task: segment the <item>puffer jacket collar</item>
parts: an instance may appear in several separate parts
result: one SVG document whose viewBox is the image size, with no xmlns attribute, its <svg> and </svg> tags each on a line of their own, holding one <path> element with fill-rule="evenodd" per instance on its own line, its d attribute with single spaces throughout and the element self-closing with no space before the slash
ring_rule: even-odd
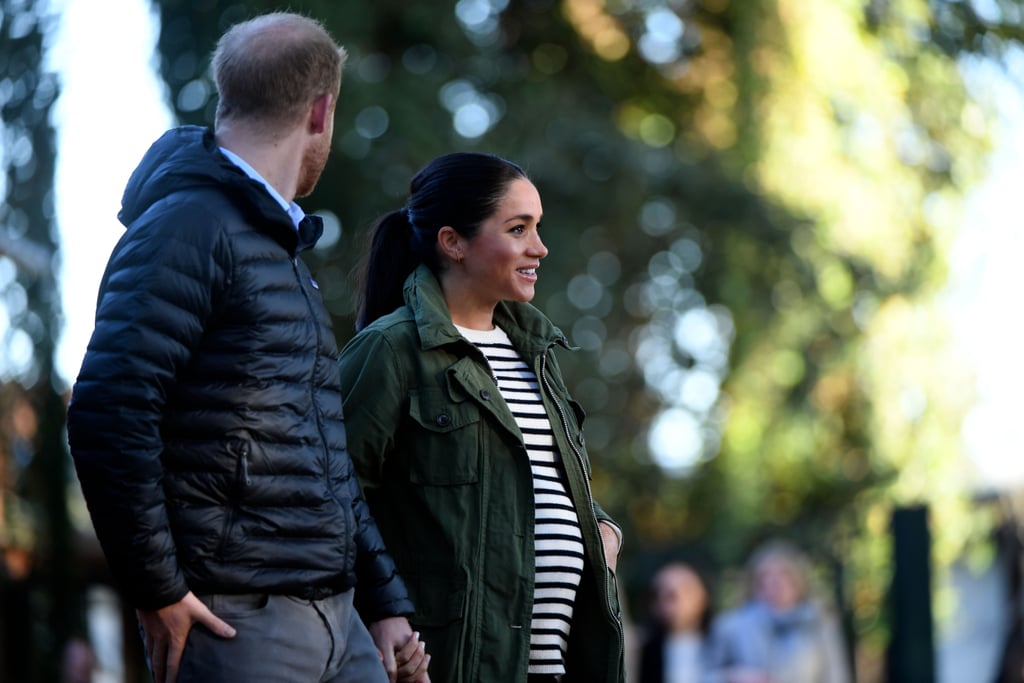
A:
<svg viewBox="0 0 1024 683">
<path fill-rule="evenodd" d="M 412 311 L 418 330 L 421 347 L 426 350 L 449 344 L 463 344 L 468 343 L 459 333 L 452 322 L 438 279 L 427 266 L 421 265 L 405 280 L 404 291 L 405 303 Z M 510 339 L 519 351 L 529 358 L 537 356 L 555 344 L 574 350 L 561 330 L 535 307 L 527 303 L 501 301 L 494 311 L 495 323 L 508 334 Z"/>
<path fill-rule="evenodd" d="M 182 126 L 167 131 L 149 149 L 127 183 L 118 218 L 128 228 L 154 204 L 179 191 L 216 187 L 225 194 L 252 224 L 265 230 L 293 254 L 313 247 L 323 232 L 322 218 L 308 215 L 297 231 L 288 214 L 260 183 L 252 179 L 222 154 L 211 129 L 197 126 Z"/>
</svg>

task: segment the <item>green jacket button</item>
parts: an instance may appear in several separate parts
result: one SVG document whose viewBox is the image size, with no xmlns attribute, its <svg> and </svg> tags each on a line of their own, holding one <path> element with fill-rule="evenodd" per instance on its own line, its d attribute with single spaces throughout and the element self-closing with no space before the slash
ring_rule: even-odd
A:
<svg viewBox="0 0 1024 683">
<path fill-rule="evenodd" d="M 451 417 L 446 413 L 441 413 L 436 417 L 435 421 L 438 426 L 443 428 L 449 426 L 451 423 Z"/>
<path fill-rule="evenodd" d="M 480 396 L 484 401 L 488 401 L 491 400 L 491 395 L 489 391 L 483 388 L 480 392 Z"/>
</svg>

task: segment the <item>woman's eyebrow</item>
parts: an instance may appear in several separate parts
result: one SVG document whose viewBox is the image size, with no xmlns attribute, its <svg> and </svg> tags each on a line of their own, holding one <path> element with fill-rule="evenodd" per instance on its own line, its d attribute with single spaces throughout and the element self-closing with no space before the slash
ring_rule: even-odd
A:
<svg viewBox="0 0 1024 683">
<path fill-rule="evenodd" d="M 534 216 L 531 214 L 519 214 L 508 218 L 503 222 L 510 222 L 520 220 L 529 221 L 534 220 Z"/>
</svg>

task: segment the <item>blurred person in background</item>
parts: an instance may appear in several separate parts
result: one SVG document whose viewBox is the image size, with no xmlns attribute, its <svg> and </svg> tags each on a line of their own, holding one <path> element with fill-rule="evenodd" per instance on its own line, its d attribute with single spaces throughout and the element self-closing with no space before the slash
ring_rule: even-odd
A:
<svg viewBox="0 0 1024 683">
<path fill-rule="evenodd" d="M 88 641 L 82 637 L 74 637 L 67 642 L 62 654 L 60 673 L 60 683 L 92 683 L 97 667 L 96 658 L 92 648 Z"/>
<path fill-rule="evenodd" d="M 156 681 L 324 681 L 358 683 L 425 677 L 426 656 L 406 618 L 414 609 L 363 498 L 345 444 L 335 339 L 324 301 L 299 254 L 314 245 L 323 231 L 322 220 L 305 214 L 293 199 L 311 193 L 328 159 L 345 52 L 316 21 L 282 11 L 237 24 L 221 37 L 212 60 L 219 98 L 215 130 L 191 126 L 172 129 L 153 144 L 129 180 L 119 217 L 127 229 L 111 256 L 101 282 L 95 326 L 68 411 L 68 438 L 93 524 L 117 584 L 138 615 L 149 663 Z M 352 607 L 358 578 L 361 613 Z"/>
<path fill-rule="evenodd" d="M 694 567 L 684 562 L 671 562 L 659 569 L 652 580 L 652 600 L 651 611 L 654 623 L 652 631 L 644 643 L 641 655 L 639 683 L 706 683 L 708 679 L 708 636 L 712 616 L 710 592 L 706 581 Z"/>
<path fill-rule="evenodd" d="M 432 649 L 431 676 L 447 683 L 620 683 L 624 678 L 623 632 L 614 574 L 621 538 L 618 528 L 592 498 L 581 407 L 569 396 L 554 352 L 571 349 L 563 333 L 530 303 L 546 248 L 541 238 L 542 205 L 537 190 L 519 165 L 489 154 L 455 153 L 435 158 L 413 177 L 406 205 L 381 217 L 373 227 L 362 287 L 356 336 L 343 350 L 340 362 L 349 446 L 368 501 L 418 610 L 410 619 Z"/>
<path fill-rule="evenodd" d="M 772 541 L 756 551 L 749 560 L 750 599 L 743 605 L 714 619 L 710 644 L 710 658 L 716 681 L 723 683 L 849 683 L 851 674 L 838 621 L 810 594 L 810 573 L 808 560 L 797 548 L 783 541 Z"/>
</svg>

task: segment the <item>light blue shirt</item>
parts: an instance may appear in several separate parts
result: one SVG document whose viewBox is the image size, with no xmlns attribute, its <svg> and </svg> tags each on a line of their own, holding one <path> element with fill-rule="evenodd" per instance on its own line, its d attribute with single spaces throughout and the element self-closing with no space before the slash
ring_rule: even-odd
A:
<svg viewBox="0 0 1024 683">
<path fill-rule="evenodd" d="M 235 153 L 230 150 L 223 147 L 219 147 L 220 151 L 233 163 L 244 172 L 247 176 L 263 185 L 271 196 L 275 199 L 288 214 L 297 230 L 299 224 L 305 217 L 305 212 L 294 201 L 290 202 L 286 201 L 280 193 L 268 182 L 249 164 L 245 160 Z"/>
</svg>

